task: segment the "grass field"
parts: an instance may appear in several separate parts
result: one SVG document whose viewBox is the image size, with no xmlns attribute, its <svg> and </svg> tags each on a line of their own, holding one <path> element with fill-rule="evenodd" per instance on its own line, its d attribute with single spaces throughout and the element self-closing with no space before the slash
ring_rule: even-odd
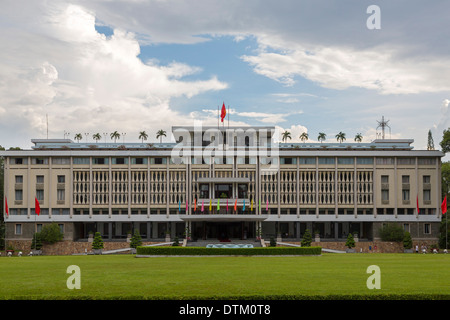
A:
<svg viewBox="0 0 450 320">
<path fill-rule="evenodd" d="M 4 257 L 0 257 L 0 299 L 177 299 L 345 299 L 349 298 L 364 299 L 410 299 L 450 299 L 450 255 L 438 254 L 324 254 L 320 256 L 288 257 L 173 257 L 137 258 L 133 255 Z M 66 273 L 69 265 L 78 265 L 81 271 L 81 289 L 68 289 L 66 283 L 70 274 Z M 369 265 L 377 265 L 381 272 L 381 289 L 367 289 L 366 282 L 370 275 L 366 271 Z"/>
</svg>

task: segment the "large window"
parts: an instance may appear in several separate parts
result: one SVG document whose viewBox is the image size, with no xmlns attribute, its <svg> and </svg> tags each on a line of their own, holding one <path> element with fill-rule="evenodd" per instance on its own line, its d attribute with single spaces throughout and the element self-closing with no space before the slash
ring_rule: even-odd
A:
<svg viewBox="0 0 450 320">
<path fill-rule="evenodd" d="M 350 157 L 348 158 L 344 157 L 342 158 L 338 158 L 338 164 L 349 165 L 355 164 L 354 163 L 354 158 L 350 158 Z"/>
<path fill-rule="evenodd" d="M 319 157 L 318 159 L 318 163 L 321 164 L 334 164 L 335 162 L 335 158 L 333 157 Z"/>
<path fill-rule="evenodd" d="M 368 164 L 372 165 L 373 163 L 373 158 L 371 157 L 358 157 L 357 160 L 357 164 Z"/>
<path fill-rule="evenodd" d="M 215 184 L 215 197 L 216 199 L 223 198 L 232 198 L 232 184 Z"/>
<path fill-rule="evenodd" d="M 248 198 L 248 185 L 246 184 L 238 184 L 238 198 L 240 199 L 244 199 Z"/>
<path fill-rule="evenodd" d="M 210 198 L 209 197 L 209 184 L 201 184 L 199 185 L 200 193 L 199 198 L 204 199 Z"/>
<path fill-rule="evenodd" d="M 77 165 L 84 164 L 88 164 L 90 163 L 89 158 L 85 157 L 78 158 L 77 156 L 77 158 L 73 158 L 73 164 Z"/>
<path fill-rule="evenodd" d="M 102 164 L 108 164 L 108 158 L 93 158 L 92 160 L 93 164 L 101 165 Z"/>
</svg>

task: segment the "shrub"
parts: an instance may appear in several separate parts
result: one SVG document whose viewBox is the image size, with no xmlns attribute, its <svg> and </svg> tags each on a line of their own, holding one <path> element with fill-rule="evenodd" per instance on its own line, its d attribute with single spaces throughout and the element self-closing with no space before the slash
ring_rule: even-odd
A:
<svg viewBox="0 0 450 320">
<path fill-rule="evenodd" d="M 180 245 L 179 242 L 179 241 L 178 237 L 175 237 L 174 241 L 172 245 L 172 246 L 176 247 Z"/>
<path fill-rule="evenodd" d="M 194 247 L 144 247 L 141 246 L 137 248 L 137 255 L 240 255 L 244 256 L 261 255 L 321 255 L 321 247 L 309 247 L 305 248 L 301 247 L 267 247 L 245 248 L 216 248 Z"/>
<path fill-rule="evenodd" d="M 402 242 L 404 237 L 404 231 L 402 227 L 396 224 L 388 223 L 379 229 L 380 237 L 382 241 Z"/>
<path fill-rule="evenodd" d="M 43 227 L 40 233 L 41 238 L 42 242 L 52 244 L 62 240 L 64 235 L 63 234 L 60 230 L 59 226 L 56 223 L 52 222 L 53 223 L 43 226 Z"/>
<path fill-rule="evenodd" d="M 132 237 L 131 236 L 130 244 L 130 248 L 137 248 L 137 247 L 142 245 L 142 239 L 138 230 L 135 230 L 135 231 Z"/>
<path fill-rule="evenodd" d="M 355 247 L 355 242 L 352 234 L 350 232 L 347 238 L 347 240 L 345 244 L 347 248 L 351 249 L 351 248 Z"/>
<path fill-rule="evenodd" d="M 277 245 L 276 241 L 274 237 L 271 237 L 270 240 L 269 246 L 272 247 L 276 247 Z"/>
<path fill-rule="evenodd" d="M 404 235 L 403 241 L 403 245 L 405 249 L 411 249 L 412 247 L 412 241 L 411 234 L 409 232 L 405 232 Z"/>
<path fill-rule="evenodd" d="M 92 249 L 103 249 L 104 247 L 103 241 L 101 236 L 100 232 L 96 232 L 94 237 L 92 245 Z"/>
<path fill-rule="evenodd" d="M 312 237 L 310 232 L 309 229 L 306 229 L 301 242 L 301 246 L 304 247 L 310 247 L 312 242 Z"/>
</svg>

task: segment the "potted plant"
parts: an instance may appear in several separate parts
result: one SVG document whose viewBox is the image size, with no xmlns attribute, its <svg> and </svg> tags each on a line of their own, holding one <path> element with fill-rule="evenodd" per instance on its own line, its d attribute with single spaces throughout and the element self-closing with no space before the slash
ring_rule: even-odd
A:
<svg viewBox="0 0 450 320">
<path fill-rule="evenodd" d="M 186 227 L 184 234 L 184 235 L 186 239 L 187 240 L 191 240 L 191 234 L 188 227 L 187 229 Z"/>
<path fill-rule="evenodd" d="M 359 241 L 358 237 L 358 233 L 357 232 L 353 232 L 353 237 L 355 242 L 358 242 Z"/>
<path fill-rule="evenodd" d="M 96 254 L 102 254 L 102 250 L 104 247 L 104 245 L 100 232 L 96 232 L 93 240 L 92 245 L 93 253 Z"/>
<path fill-rule="evenodd" d="M 314 235 L 315 233 L 315 242 L 320 242 L 320 232 L 319 230 L 315 230 Z"/>
<path fill-rule="evenodd" d="M 41 233 L 35 233 L 32 240 L 31 247 L 31 251 L 32 255 L 41 255 L 42 253 L 42 249 L 41 251 L 42 245 L 42 240 Z"/>
<path fill-rule="evenodd" d="M 352 234 L 350 232 L 347 238 L 347 242 L 346 240 L 345 246 L 347 247 L 346 252 L 349 253 L 354 253 L 355 251 L 355 249 L 353 249 L 355 246 L 355 242 Z"/>
<path fill-rule="evenodd" d="M 142 245 L 142 239 L 138 230 L 135 230 L 134 234 L 133 235 L 130 240 L 130 243 L 131 253 L 134 254 L 136 253 L 136 249 L 137 247 Z"/>
<path fill-rule="evenodd" d="M 404 252 L 407 253 L 411 253 L 413 252 L 412 247 L 412 240 L 411 235 L 410 233 L 406 231 L 404 234 L 403 242 Z"/>
<path fill-rule="evenodd" d="M 257 232 L 257 238 L 256 236 L 257 241 L 261 240 L 261 228 L 258 228 L 256 234 Z"/>
<path fill-rule="evenodd" d="M 180 244 L 179 245 L 179 240 L 177 236 L 176 236 L 173 243 L 172 242 L 172 246 L 179 246 Z"/>
<path fill-rule="evenodd" d="M 91 231 L 89 231 L 88 236 L 88 242 L 93 242 L 94 237 L 94 233 Z"/>
<path fill-rule="evenodd" d="M 272 247 L 276 247 L 277 243 L 275 239 L 273 238 L 275 237 L 271 237 L 270 239 L 270 243 L 269 246 Z"/>
<path fill-rule="evenodd" d="M 170 242 L 170 232 L 168 229 L 165 233 L 165 240 L 166 242 Z"/>
<path fill-rule="evenodd" d="M 128 231 L 127 232 L 127 242 L 130 243 L 131 241 L 132 235 L 132 231 L 130 230 Z"/>
</svg>

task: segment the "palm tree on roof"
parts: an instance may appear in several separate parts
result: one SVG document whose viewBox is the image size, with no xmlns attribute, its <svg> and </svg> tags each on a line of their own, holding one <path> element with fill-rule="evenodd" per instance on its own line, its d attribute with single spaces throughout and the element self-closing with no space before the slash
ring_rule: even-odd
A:
<svg viewBox="0 0 450 320">
<path fill-rule="evenodd" d="M 74 139 L 78 141 L 78 143 L 81 139 L 82 141 L 82 134 L 81 133 L 77 133 L 77 135 L 76 133 Z"/>
<path fill-rule="evenodd" d="M 362 137 L 361 133 L 357 133 L 355 136 L 354 141 L 358 142 L 358 143 L 362 142 L 363 135 Z"/>
<path fill-rule="evenodd" d="M 318 136 L 318 141 L 322 142 L 321 143 L 325 140 L 326 140 L 326 134 L 322 132 L 320 132 Z"/>
<path fill-rule="evenodd" d="M 157 139 L 160 138 L 160 143 L 162 143 L 162 138 L 163 136 L 166 137 L 166 131 L 165 131 L 161 129 L 162 130 L 157 131 L 156 139 L 157 137 Z"/>
<path fill-rule="evenodd" d="M 114 139 L 114 143 L 116 143 L 116 140 L 119 139 L 120 139 L 120 133 L 119 133 L 116 131 L 114 131 L 114 132 L 110 134 L 111 139 Z"/>
<path fill-rule="evenodd" d="M 142 144 L 144 140 L 147 140 L 148 136 L 148 135 L 145 131 L 141 131 L 139 135 L 139 139 L 143 140 L 142 141 Z"/>
<path fill-rule="evenodd" d="M 97 133 L 92 136 L 94 140 L 96 140 L 97 143 L 100 139 L 101 141 L 101 137 L 100 133 Z"/>
<path fill-rule="evenodd" d="M 346 140 L 346 134 L 342 132 L 338 132 L 340 133 L 336 134 L 336 136 L 335 136 L 338 142 L 339 141 L 341 143 Z"/>
<path fill-rule="evenodd" d="M 309 138 L 309 137 L 308 133 L 304 132 L 300 135 L 300 139 L 304 142 L 308 140 Z"/>
<path fill-rule="evenodd" d="M 287 142 L 287 139 L 291 139 L 291 135 L 289 131 L 284 131 L 282 134 L 282 141 Z"/>
</svg>

